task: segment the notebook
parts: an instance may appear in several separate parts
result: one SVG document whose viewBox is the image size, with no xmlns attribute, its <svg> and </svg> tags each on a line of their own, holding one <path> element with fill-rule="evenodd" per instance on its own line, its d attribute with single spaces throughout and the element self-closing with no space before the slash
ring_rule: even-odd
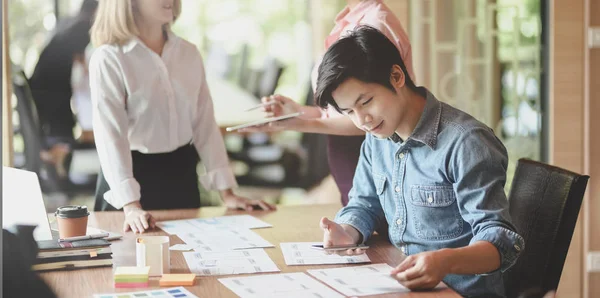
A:
<svg viewBox="0 0 600 298">
<path fill-rule="evenodd" d="M 84 268 L 105 267 L 112 266 L 112 259 L 92 259 L 94 260 L 78 261 L 67 261 L 52 263 L 48 263 L 36 264 L 32 266 L 32 270 L 36 271 L 65 270 L 79 269 Z"/>
<path fill-rule="evenodd" d="M 56 240 L 37 241 L 39 250 L 36 260 L 36 264 L 32 265 L 32 270 L 36 271 L 59 270 L 63 270 L 107 266 L 112 266 L 112 252 L 110 248 L 110 242 L 104 239 L 91 239 L 71 242 L 60 242 Z"/>
<path fill-rule="evenodd" d="M 107 247 L 110 246 L 110 242 L 104 239 L 87 239 L 89 240 L 84 240 L 68 242 L 60 242 L 57 240 L 53 240 L 37 241 L 38 247 L 41 252 L 46 251 L 61 250 L 66 249 L 89 248 Z"/>
</svg>

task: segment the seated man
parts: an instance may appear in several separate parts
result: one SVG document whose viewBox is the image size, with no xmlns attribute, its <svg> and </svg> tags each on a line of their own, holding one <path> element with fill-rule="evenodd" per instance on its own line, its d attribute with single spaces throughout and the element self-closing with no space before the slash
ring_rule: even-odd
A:
<svg viewBox="0 0 600 298">
<path fill-rule="evenodd" d="M 332 106 L 349 117 L 357 127 L 367 132 L 354 178 L 348 206 L 340 210 L 333 222 L 326 218 L 321 219 L 325 246 L 353 245 L 365 242 L 381 224 L 389 223 L 389 241 L 409 256 L 391 272 L 392 276 L 409 289 L 431 289 L 442 281 L 462 295 L 473 297 L 504 297 L 502 273 L 514 263 L 524 246 L 524 239 L 516 233 L 508 212 L 508 203 L 504 190 L 508 158 L 505 148 L 490 128 L 463 112 L 437 100 L 426 88 L 416 86 L 408 75 L 404 62 L 394 45 L 378 30 L 361 26 L 347 37 L 340 40 L 329 48 L 319 69 L 316 98 L 321 107 Z M 363 253 L 359 250 L 347 250 L 348 254 Z"/>
</svg>

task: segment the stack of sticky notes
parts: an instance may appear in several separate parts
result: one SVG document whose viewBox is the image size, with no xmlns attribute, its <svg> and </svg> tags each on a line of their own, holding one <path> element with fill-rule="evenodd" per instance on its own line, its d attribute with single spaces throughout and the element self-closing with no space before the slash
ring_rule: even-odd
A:
<svg viewBox="0 0 600 298">
<path fill-rule="evenodd" d="M 114 273 L 114 282 L 115 288 L 141 288 L 148 287 L 149 283 L 149 278 L 150 266 L 144 267 L 117 267 Z"/>
<path fill-rule="evenodd" d="M 161 286 L 193 286 L 196 275 L 194 274 L 163 274 L 159 282 L 160 287 Z"/>
</svg>

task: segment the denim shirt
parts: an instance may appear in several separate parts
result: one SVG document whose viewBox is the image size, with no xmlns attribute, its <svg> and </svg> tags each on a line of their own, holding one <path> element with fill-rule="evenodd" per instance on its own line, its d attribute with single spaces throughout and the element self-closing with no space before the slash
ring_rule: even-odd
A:
<svg viewBox="0 0 600 298">
<path fill-rule="evenodd" d="M 463 112 L 437 100 L 432 94 L 424 90 L 427 95 L 425 107 L 420 119 L 411 136 L 403 142 L 390 139 L 378 139 L 368 133 L 361 149 L 361 154 L 349 196 L 351 202 L 336 215 L 336 223 L 353 225 L 362 235 L 365 242 L 375 230 L 387 222 L 391 243 L 408 255 L 445 248 L 455 248 L 464 247 L 478 241 L 488 241 L 497 248 L 501 257 L 500 270 L 478 275 L 447 275 L 443 281 L 463 296 L 505 297 L 502 273 L 513 265 L 524 246 L 524 239 L 516 233 L 508 212 L 508 202 L 504 189 L 508 159 L 506 149 L 490 128 Z"/>
</svg>

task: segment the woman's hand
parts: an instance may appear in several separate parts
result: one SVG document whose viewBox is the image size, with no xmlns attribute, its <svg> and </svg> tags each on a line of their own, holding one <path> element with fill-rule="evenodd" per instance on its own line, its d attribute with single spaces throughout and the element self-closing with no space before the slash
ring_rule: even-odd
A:
<svg viewBox="0 0 600 298">
<path fill-rule="evenodd" d="M 240 210 L 252 211 L 256 208 L 267 211 L 272 210 L 276 210 L 275 206 L 261 200 L 253 200 L 235 195 L 231 190 L 226 190 L 221 192 L 221 196 L 223 201 L 228 209 L 236 209 Z"/>
<path fill-rule="evenodd" d="M 123 231 L 126 232 L 130 230 L 135 233 L 142 233 L 146 230 L 155 228 L 156 224 L 155 220 L 150 213 L 142 209 L 139 201 L 135 201 L 124 206 L 123 208 L 125 215 L 125 220 L 123 226 Z"/>
</svg>

